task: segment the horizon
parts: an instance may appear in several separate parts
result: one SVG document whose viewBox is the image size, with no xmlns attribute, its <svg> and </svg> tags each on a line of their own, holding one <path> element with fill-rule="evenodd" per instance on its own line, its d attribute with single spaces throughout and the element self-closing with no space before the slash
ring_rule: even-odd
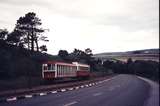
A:
<svg viewBox="0 0 160 106">
<path fill-rule="evenodd" d="M 13 1 L 5 0 L 0 0 L 0 10 L 1 14 L 3 14 L 0 18 L 0 28 L 6 28 L 11 32 L 15 26 L 16 22 L 19 17 L 23 16 L 28 12 L 35 12 L 42 21 L 42 27 L 45 29 L 49 29 L 49 32 L 44 33 L 44 35 L 47 35 L 50 41 L 46 44 L 48 49 L 47 53 L 57 55 L 59 50 L 68 50 L 66 51 L 71 52 L 75 49 L 85 50 L 86 48 L 90 48 L 94 54 L 102 53 L 107 52 L 122 52 L 129 51 L 146 49 L 155 48 L 159 48 L 159 1 L 157 0 L 151 1 L 153 0 L 128 0 L 130 1 L 122 0 L 107 0 L 109 1 L 101 0 L 97 0 L 67 1 L 63 0 L 59 1 L 54 1 L 48 0 L 44 1 L 40 0 L 29 0 L 25 1 L 19 0 L 11 0 Z"/>
<path fill-rule="evenodd" d="M 134 50 L 126 51 L 122 51 L 110 52 L 106 52 L 94 53 L 92 54 L 94 55 L 106 53 L 120 53 L 131 52 L 136 51 L 147 50 L 156 49 L 160 49 L 158 48 L 145 48 L 147 49 L 142 49 Z M 58 54 L 59 53 L 55 54 L 53 54 L 47 53 L 50 55 L 57 56 Z M 71 51 L 72 52 L 67 52 L 69 53 L 73 52 Z M 66 49 L 66 51 L 67 51 L 67 50 Z"/>
</svg>

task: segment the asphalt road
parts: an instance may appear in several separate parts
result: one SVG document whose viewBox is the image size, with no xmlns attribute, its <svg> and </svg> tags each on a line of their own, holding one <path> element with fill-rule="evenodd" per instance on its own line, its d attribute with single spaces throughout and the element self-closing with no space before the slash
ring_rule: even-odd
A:
<svg viewBox="0 0 160 106">
<path fill-rule="evenodd" d="M 54 94 L 44 95 L 46 96 L 41 96 L 25 99 L 14 101 L 6 103 L 0 103 L 0 106 L 142 106 L 146 105 L 147 102 L 146 102 L 149 98 L 151 87 L 151 85 L 145 81 L 135 76 L 125 75 L 119 75 L 108 81 L 104 81 L 104 82 L 97 85 L 91 86 L 93 87 L 88 87 L 75 90 L 72 91 L 60 92 Z M 158 106 L 158 104 L 154 105 L 157 106 Z"/>
</svg>

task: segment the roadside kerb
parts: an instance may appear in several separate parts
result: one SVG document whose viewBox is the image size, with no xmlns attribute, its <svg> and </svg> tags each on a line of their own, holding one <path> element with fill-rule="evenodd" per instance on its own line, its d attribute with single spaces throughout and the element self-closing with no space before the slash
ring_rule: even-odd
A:
<svg viewBox="0 0 160 106">
<path fill-rule="evenodd" d="M 104 83 L 102 82 L 108 81 L 113 78 L 110 77 L 110 79 L 106 80 L 106 77 L 105 79 L 101 79 L 101 82 L 100 80 L 93 82 L 93 81 L 86 83 L 88 84 L 83 83 L 80 85 L 72 86 L 61 88 L 60 88 L 53 90 L 54 89 L 50 90 L 45 91 L 45 90 L 41 92 L 31 93 L 22 95 L 12 96 L 4 98 L 0 98 L 0 103 L 5 102 L 9 102 L 18 100 L 22 99 L 35 97 L 38 96 L 44 96 L 50 94 L 52 94 L 60 92 L 64 92 L 73 90 L 77 90 L 81 88 L 83 88 L 90 87 L 101 83 L 98 82 Z"/>
</svg>

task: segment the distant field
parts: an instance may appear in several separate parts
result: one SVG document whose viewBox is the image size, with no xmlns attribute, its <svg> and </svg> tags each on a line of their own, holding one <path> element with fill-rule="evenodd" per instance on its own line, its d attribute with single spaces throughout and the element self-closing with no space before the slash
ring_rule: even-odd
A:
<svg viewBox="0 0 160 106">
<path fill-rule="evenodd" d="M 140 56 L 142 57 L 138 56 L 95 56 L 95 58 L 97 58 L 98 60 L 98 58 L 102 60 L 108 60 L 106 59 L 113 60 L 118 60 L 125 61 L 125 62 L 130 58 L 132 58 L 133 61 L 138 60 L 150 60 L 159 62 L 159 57 L 152 57 Z"/>
<path fill-rule="evenodd" d="M 101 53 L 93 55 L 93 57 L 97 58 L 95 59 L 108 60 L 117 60 L 126 61 L 129 59 L 127 58 L 132 58 L 133 61 L 138 60 L 150 60 L 159 62 L 159 49 L 148 49 L 144 50 L 135 51 L 125 52 L 121 52 Z"/>
<path fill-rule="evenodd" d="M 138 60 L 150 60 L 159 62 L 159 57 L 149 57 L 143 56 L 145 57 L 141 56 L 142 57 L 136 56 L 138 57 L 134 56 L 118 56 L 116 57 L 112 57 L 112 58 L 123 61 L 127 61 L 129 59 L 127 58 L 132 58 L 133 61 Z"/>
</svg>

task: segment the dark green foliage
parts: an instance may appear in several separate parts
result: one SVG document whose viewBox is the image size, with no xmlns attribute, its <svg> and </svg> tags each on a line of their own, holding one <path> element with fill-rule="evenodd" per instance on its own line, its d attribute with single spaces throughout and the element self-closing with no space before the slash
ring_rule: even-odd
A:
<svg viewBox="0 0 160 106">
<path fill-rule="evenodd" d="M 77 49 L 73 49 L 75 50 L 73 52 L 69 54 L 70 59 L 73 61 L 83 62 L 86 63 L 90 63 L 93 59 L 91 56 L 92 53 L 90 52 L 92 51 L 88 52 Z"/>
<path fill-rule="evenodd" d="M 66 51 L 68 50 L 59 50 L 58 55 L 60 57 L 64 60 L 67 60 L 69 55 L 70 54 Z"/>
<path fill-rule="evenodd" d="M 113 69 L 114 65 L 114 62 L 112 61 L 106 60 L 105 62 L 104 60 L 103 66 L 107 69 Z"/>
<path fill-rule="evenodd" d="M 0 40 L 6 40 L 8 33 L 7 29 L 0 29 Z"/>
<path fill-rule="evenodd" d="M 108 60 L 104 62 L 103 66 L 107 69 L 109 69 L 113 70 L 114 73 L 123 74 L 133 74 L 138 75 L 140 76 L 149 78 L 153 80 L 159 80 L 159 62 L 151 61 L 137 60 L 133 62 L 131 58 L 129 58 L 127 62 L 127 63 L 122 62 L 120 61 L 116 61 L 116 62 Z"/>
<path fill-rule="evenodd" d="M 46 45 L 42 45 L 41 47 L 40 45 L 40 51 L 43 52 L 47 52 L 47 48 Z"/>
<path fill-rule="evenodd" d="M 1 46 L 2 46 L 6 44 L 6 40 L 8 35 L 8 33 L 7 29 L 0 29 L 0 40 Z"/>
<path fill-rule="evenodd" d="M 13 32 L 9 33 L 7 39 L 7 43 L 14 45 L 19 46 L 22 44 L 23 46 L 23 41 L 21 41 L 22 36 L 22 32 L 21 32 L 18 30 L 14 30 Z"/>
<path fill-rule="evenodd" d="M 23 48 L 18 47 L 13 45 L 7 44 L 6 44 L 2 46 L 0 41 L 0 79 L 10 79 L 23 76 L 28 76 L 28 71 L 32 77 L 34 76 L 42 78 L 41 77 L 41 64 L 45 61 L 57 59 L 59 58 L 53 58 L 55 57 L 47 54 L 45 54 L 38 52 L 32 52 Z"/>
<path fill-rule="evenodd" d="M 145 77 L 151 78 L 155 80 L 159 80 L 159 63 L 154 61 L 146 61 L 138 60 L 136 61 L 131 65 L 135 66 L 131 68 L 134 68 L 131 70 L 133 70 L 135 74 Z"/>
<path fill-rule="evenodd" d="M 86 48 L 88 49 L 85 49 L 85 53 L 90 56 L 94 55 L 92 54 L 92 50 L 90 48 Z"/>
<path fill-rule="evenodd" d="M 141 51 L 133 51 L 133 54 L 141 54 Z"/>
<path fill-rule="evenodd" d="M 132 58 L 129 58 L 127 61 L 126 65 L 127 73 L 131 74 L 135 74 L 133 68 L 133 63 Z"/>
</svg>

